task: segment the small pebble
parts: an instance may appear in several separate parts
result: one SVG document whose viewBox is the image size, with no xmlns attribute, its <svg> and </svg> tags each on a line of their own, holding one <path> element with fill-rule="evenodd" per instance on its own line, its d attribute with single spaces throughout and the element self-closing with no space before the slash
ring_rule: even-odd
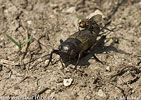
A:
<svg viewBox="0 0 141 100">
<path fill-rule="evenodd" d="M 72 83 L 73 79 L 69 78 L 71 79 L 64 79 L 63 82 L 64 86 L 70 86 Z"/>
<path fill-rule="evenodd" d="M 105 70 L 110 72 L 111 70 L 112 69 L 108 66 L 105 68 L 107 69 Z"/>
<path fill-rule="evenodd" d="M 106 97 L 106 95 L 101 89 L 97 92 L 98 96 L 102 97 Z"/>
<path fill-rule="evenodd" d="M 26 22 L 29 24 L 32 24 L 32 21 L 30 20 Z"/>
<path fill-rule="evenodd" d="M 32 30 L 32 34 L 36 34 L 36 30 Z"/>
<path fill-rule="evenodd" d="M 71 65 L 70 64 L 70 68 L 75 69 L 76 67 L 77 66 Z"/>
</svg>

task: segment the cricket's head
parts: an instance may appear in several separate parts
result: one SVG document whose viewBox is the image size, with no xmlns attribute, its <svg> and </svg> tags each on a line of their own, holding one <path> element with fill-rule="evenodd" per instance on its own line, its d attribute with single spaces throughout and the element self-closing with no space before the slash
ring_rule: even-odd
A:
<svg viewBox="0 0 141 100">
<path fill-rule="evenodd" d="M 79 22 L 79 27 L 83 28 L 87 28 L 87 22 L 85 20 L 81 20 L 83 21 Z"/>
</svg>

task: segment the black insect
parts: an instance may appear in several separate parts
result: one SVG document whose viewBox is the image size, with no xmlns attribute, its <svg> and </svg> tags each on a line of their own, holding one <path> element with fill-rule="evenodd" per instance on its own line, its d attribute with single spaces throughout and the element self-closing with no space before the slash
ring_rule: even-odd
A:
<svg viewBox="0 0 141 100">
<path fill-rule="evenodd" d="M 58 50 L 53 50 L 50 55 L 49 61 L 47 66 L 49 66 L 50 63 L 52 59 L 52 56 L 54 53 L 60 55 L 60 57 L 65 63 L 65 61 L 69 61 L 73 59 L 77 59 L 75 66 L 77 66 L 79 61 L 83 54 L 89 50 L 96 42 L 98 36 L 101 30 L 101 28 L 97 23 L 96 21 L 99 21 L 96 19 L 92 21 L 91 19 L 86 21 L 85 20 L 86 24 L 85 26 L 82 21 L 80 24 L 80 28 L 81 27 L 85 28 L 82 30 L 80 30 L 72 35 L 67 39 L 64 41 L 60 40 L 60 44 L 58 48 Z M 94 57 L 99 61 L 95 55 Z M 95 15 L 93 18 L 96 17 Z"/>
</svg>

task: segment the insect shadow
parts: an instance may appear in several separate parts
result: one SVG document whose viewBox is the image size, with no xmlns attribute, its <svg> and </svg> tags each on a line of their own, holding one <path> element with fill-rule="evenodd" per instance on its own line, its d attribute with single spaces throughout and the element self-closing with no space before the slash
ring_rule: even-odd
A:
<svg viewBox="0 0 141 100">
<path fill-rule="evenodd" d="M 108 46 L 105 46 L 106 42 L 105 43 L 106 37 L 106 35 L 102 35 L 104 36 L 101 36 L 99 40 L 97 40 L 97 43 L 93 46 L 89 52 L 90 53 L 85 54 L 82 58 L 78 64 L 80 66 L 88 66 L 91 64 L 87 61 L 90 59 L 93 59 L 100 63 L 104 65 L 106 64 L 105 61 L 102 61 L 97 58 L 95 58 L 94 54 L 101 54 L 105 52 L 107 53 L 111 51 L 113 51 L 121 54 L 130 55 L 130 54 L 125 51 L 117 49 L 118 48 L 114 47 L 114 44 L 119 44 L 118 40 L 115 38 L 113 38 L 113 42 Z"/>
</svg>

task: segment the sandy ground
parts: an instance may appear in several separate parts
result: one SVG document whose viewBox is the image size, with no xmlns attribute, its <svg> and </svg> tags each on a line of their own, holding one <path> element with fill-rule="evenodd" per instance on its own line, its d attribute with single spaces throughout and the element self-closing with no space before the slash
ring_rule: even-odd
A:
<svg viewBox="0 0 141 100">
<path fill-rule="evenodd" d="M 86 0 L 84 4 L 79 0 L 0 0 L 0 100 L 9 100 L 13 99 L 24 98 L 32 99 L 33 95 L 41 95 L 39 96 L 34 96 L 34 99 L 59 100 L 141 100 L 141 40 L 141 4 L 140 0 L 118 0 L 120 2 L 116 2 L 117 0 Z M 50 52 L 58 47 L 60 43 L 59 41 L 60 39 L 65 40 L 72 34 L 78 31 L 78 22 L 79 20 L 77 16 L 83 16 L 85 17 L 95 12 L 96 11 L 101 11 L 106 17 L 111 14 L 112 15 L 111 19 L 110 17 L 111 23 L 108 27 L 110 29 L 115 28 L 113 33 L 112 31 L 107 35 L 103 45 L 94 49 L 96 56 L 102 61 L 106 63 L 103 65 L 95 60 L 91 55 L 88 55 L 81 60 L 79 65 L 75 71 L 74 69 L 74 65 L 71 64 L 63 69 L 62 65 L 59 61 L 59 56 L 54 54 L 52 63 L 48 67 L 46 71 L 45 68 L 48 63 Z M 18 48 L 5 35 L 8 34 L 18 41 L 24 42 L 31 35 L 33 35 L 33 38 L 29 45 L 23 48 L 23 54 L 19 55 Z M 72 79 L 72 83 L 68 86 L 64 86 L 64 79 Z"/>
</svg>

